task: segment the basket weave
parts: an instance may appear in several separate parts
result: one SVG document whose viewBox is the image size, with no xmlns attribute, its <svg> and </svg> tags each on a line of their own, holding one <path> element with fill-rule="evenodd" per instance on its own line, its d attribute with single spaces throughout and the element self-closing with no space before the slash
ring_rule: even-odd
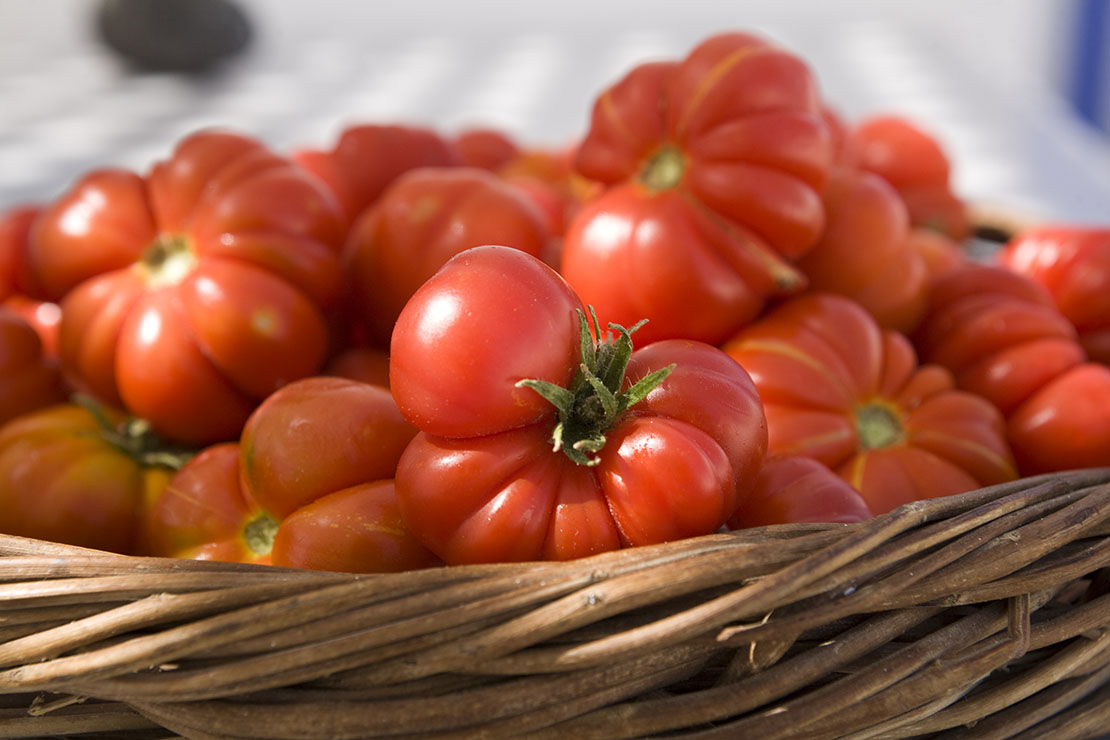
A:
<svg viewBox="0 0 1110 740">
<path fill-rule="evenodd" d="M 1110 581 L 1103 569 L 1110 564 L 1110 468 L 1029 478 L 957 496 L 914 503 L 861 524 L 769 527 L 620 551 L 578 561 L 450 568 L 372 576 L 114 555 L 14 537 L 0 538 L 0 737 L 193 738 L 625 738 L 658 735 L 688 738 L 1070 738 L 1092 738 L 1110 727 Z"/>
</svg>

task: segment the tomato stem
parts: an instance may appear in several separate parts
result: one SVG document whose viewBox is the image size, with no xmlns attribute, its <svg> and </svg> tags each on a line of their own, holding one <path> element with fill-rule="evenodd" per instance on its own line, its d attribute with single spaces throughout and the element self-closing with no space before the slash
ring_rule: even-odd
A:
<svg viewBox="0 0 1110 740">
<path fill-rule="evenodd" d="M 638 179 L 646 187 L 654 191 L 666 190 L 677 186 L 681 181 L 685 168 L 685 160 L 680 150 L 670 144 L 666 144 L 657 151 L 646 163 L 640 173 Z"/>
<path fill-rule="evenodd" d="M 193 450 L 169 445 L 157 435 L 146 420 L 130 417 L 117 424 L 113 424 L 100 403 L 85 394 L 78 393 L 73 395 L 72 401 L 86 410 L 97 422 L 99 436 L 144 467 L 163 467 L 173 470 L 178 470 L 196 454 Z"/>
<path fill-rule="evenodd" d="M 614 323 L 609 324 L 610 331 L 603 337 L 595 314 L 590 307 L 592 328 L 583 312 L 579 310 L 581 363 L 568 389 L 545 380 L 527 379 L 517 382 L 517 387 L 529 387 L 557 408 L 559 420 L 552 432 L 553 451 L 563 451 L 572 461 L 582 465 L 597 465 L 597 454 L 606 442 L 605 433 L 627 409 L 642 400 L 674 370 L 674 364 L 649 374 L 625 390 L 621 390 L 633 348 L 631 334 L 647 321 L 642 320 L 629 329 Z"/>
<path fill-rule="evenodd" d="M 197 263 L 197 258 L 187 237 L 179 235 L 161 235 L 145 251 L 138 264 L 149 285 L 171 285 L 179 283 L 191 272 Z"/>
<path fill-rule="evenodd" d="M 856 411 L 856 426 L 860 445 L 865 449 L 879 449 L 904 441 L 904 430 L 896 411 L 886 404 L 878 402 L 873 402 L 859 406 Z"/>
<path fill-rule="evenodd" d="M 257 556 L 270 555 L 279 526 L 279 522 L 268 513 L 263 512 L 246 523 L 243 529 L 243 541 L 252 553 Z"/>
</svg>

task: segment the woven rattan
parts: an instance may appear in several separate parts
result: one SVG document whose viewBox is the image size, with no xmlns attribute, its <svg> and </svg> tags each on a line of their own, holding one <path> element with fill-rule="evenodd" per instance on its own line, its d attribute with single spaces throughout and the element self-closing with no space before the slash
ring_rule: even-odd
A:
<svg viewBox="0 0 1110 740">
<path fill-rule="evenodd" d="M 945 738 L 1090 738 L 1110 729 L 1110 570 L 1110 470 L 1090 470 L 1026 479 L 961 495 L 915 503 L 861 524 L 761 528 L 615 552 L 574 562 L 460 567 L 366 576 L 204 562 L 126 557 L 12 537 L 0 537 L 0 737 L 191 738 L 531 738 L 584 740 L 657 736 L 709 739 Z"/>
</svg>

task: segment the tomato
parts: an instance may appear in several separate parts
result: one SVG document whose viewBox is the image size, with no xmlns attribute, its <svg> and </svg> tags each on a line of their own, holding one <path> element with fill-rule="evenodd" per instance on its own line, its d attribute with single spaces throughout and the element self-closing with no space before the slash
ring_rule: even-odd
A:
<svg viewBox="0 0 1110 740">
<path fill-rule="evenodd" d="M 760 313 L 767 298 L 795 293 L 805 286 L 805 277 L 791 263 L 815 245 L 825 224 L 821 196 L 834 153 L 813 76 L 802 60 L 758 37 L 730 32 L 705 39 L 683 61 L 640 64 L 596 99 L 589 132 L 577 150 L 576 171 L 610 188 L 579 211 L 566 229 L 560 270 L 584 301 L 594 306 L 603 321 L 629 325 L 642 318 L 650 319 L 637 338 L 642 343 L 679 336 L 716 344 Z"/>
<path fill-rule="evenodd" d="M 952 494 L 1015 478 L 1016 473 L 1001 413 L 984 398 L 955 389 L 951 373 L 936 365 L 919 366 L 912 345 L 902 334 L 882 330 L 864 308 L 844 297 L 813 292 L 788 301 L 729 341 L 723 348 L 750 373 L 764 402 L 771 453 L 810 456 L 829 466 L 861 493 L 874 513 L 882 513 L 909 501 Z"/>
<path fill-rule="evenodd" d="M 941 277 L 958 268 L 968 261 L 969 257 L 958 243 L 949 237 L 935 230 L 921 227 L 911 227 L 908 239 L 909 247 L 920 255 L 926 269 L 927 283 L 931 286 Z"/>
<path fill-rule="evenodd" d="M 41 286 L 30 265 L 28 244 L 33 226 L 43 208 L 36 204 L 28 204 L 9 208 L 0 214 L 0 303 L 14 296 L 22 296 L 41 299 L 44 295 Z"/>
<path fill-rule="evenodd" d="M 1077 328 L 1079 341 L 1091 359 L 1106 364 L 1110 364 L 1110 228 L 1099 228 L 1061 225 L 1036 228 L 1017 235 L 996 255 L 1000 263 L 1034 280 L 1047 290 L 1059 311 Z"/>
<path fill-rule="evenodd" d="M 460 164 L 460 154 L 452 143 L 433 130 L 417 126 L 358 124 L 349 126 L 341 132 L 333 148 L 326 150 L 304 149 L 291 154 L 294 160 L 326 184 L 340 201 L 347 220 L 351 222 L 377 199 L 396 178 L 409 170 L 427 166 L 440 167 Z"/>
<path fill-rule="evenodd" d="M 146 529 L 150 552 L 157 555 L 263 563 L 294 567 L 355 572 L 385 572 L 425 567 L 439 562 L 406 531 L 399 513 L 392 480 L 399 455 L 416 431 L 402 419 L 387 390 L 347 379 L 316 377 L 294 382 L 271 395 L 251 416 L 239 443 L 222 443 L 206 448 L 179 471 L 147 516 Z"/>
<path fill-rule="evenodd" d="M 471 167 L 419 168 L 402 175 L 387 189 L 378 202 L 357 220 L 348 238 L 345 257 L 353 307 L 363 319 L 372 342 L 387 346 L 395 320 L 414 291 L 452 256 L 471 247 L 492 244 L 514 247 L 536 256 L 542 256 L 552 238 L 534 204 L 491 172 Z"/>
<path fill-rule="evenodd" d="M 825 465 L 815 459 L 798 455 L 770 455 L 764 462 L 741 506 L 729 519 L 727 525 L 732 529 L 778 524 L 809 522 L 852 523 L 866 520 L 872 516 L 870 508 L 859 492 Z"/>
<path fill-rule="evenodd" d="M 454 145 L 459 157 L 459 165 L 479 168 L 496 172 L 520 155 L 520 148 L 511 136 L 505 132 L 491 128 L 473 128 L 462 131 L 454 137 Z"/>
<path fill-rule="evenodd" d="M 351 347 L 336 354 L 327 364 L 321 374 L 351 379 L 388 388 L 389 384 L 389 354 L 382 349 L 371 347 Z"/>
<path fill-rule="evenodd" d="M 898 190 L 907 206 L 912 224 L 940 231 L 959 242 L 971 234 L 970 222 L 965 204 L 952 192 L 950 160 L 936 136 L 900 115 L 876 115 L 860 122 L 853 131 L 858 146 L 860 166 L 883 177 Z"/>
<path fill-rule="evenodd" d="M 1059 312 L 1048 292 L 1032 279 L 1001 266 L 969 263 L 940 277 L 932 289 L 930 307 L 914 339 L 925 358 L 951 369 L 959 386 L 982 395 L 996 405 L 1006 417 L 1008 436 L 1021 474 L 1026 475 L 1110 464 L 1110 367 L 1088 361 L 1071 322 Z"/>
<path fill-rule="evenodd" d="M 809 281 L 810 289 L 836 293 L 853 299 L 873 315 L 881 327 L 905 333 L 914 329 L 926 309 L 928 273 L 923 257 L 910 244 L 908 214 L 896 191 L 879 176 L 861 170 L 837 168 L 832 175 L 824 196 L 827 225 L 817 245 L 797 262 Z"/>
<path fill-rule="evenodd" d="M 324 362 L 328 333 L 323 311 L 338 299 L 341 280 L 340 251 L 345 232 L 337 204 L 318 183 L 286 159 L 274 155 L 252 138 L 207 130 L 182 139 L 170 159 L 156 165 L 147 177 L 100 171 L 87 175 L 74 189 L 49 207 L 36 223 L 30 251 L 43 261 L 38 271 L 55 296 L 64 292 L 58 347 L 65 372 L 79 388 L 148 420 L 165 437 L 195 445 L 235 438 L 250 411 L 272 391 L 291 380 L 315 373 Z"/>
<path fill-rule="evenodd" d="M 855 139 L 855 133 L 838 110 L 826 102 L 822 108 L 822 116 L 829 130 L 833 146 L 834 162 L 838 167 L 857 168 L 859 164 L 859 146 Z"/>
<path fill-rule="evenodd" d="M 766 429 L 758 396 L 745 371 L 719 350 L 707 344 L 683 340 L 660 341 L 633 353 L 627 330 L 603 340 L 590 332 L 581 304 L 562 278 L 539 260 L 518 250 L 490 245 L 465 251 L 452 259 L 415 293 L 398 320 L 391 349 L 391 383 L 403 414 L 421 430 L 406 449 L 398 466 L 396 484 L 402 515 L 415 536 L 447 563 L 567 559 L 621 547 L 652 543 L 716 531 L 739 503 L 741 484 L 755 474 L 766 448 Z"/>
<path fill-rule="evenodd" d="M 133 553 L 145 502 L 159 494 L 173 474 L 173 466 L 180 465 L 181 457 L 162 450 L 141 424 L 107 408 L 94 411 L 75 404 L 61 404 L 29 413 L 0 427 L 0 532 L 121 553 Z"/>
<path fill-rule="evenodd" d="M 45 355 L 41 339 L 34 329 L 15 313 L 0 307 L 0 425 L 24 413 L 62 402 L 66 396 L 66 389 L 56 362 Z"/>
</svg>

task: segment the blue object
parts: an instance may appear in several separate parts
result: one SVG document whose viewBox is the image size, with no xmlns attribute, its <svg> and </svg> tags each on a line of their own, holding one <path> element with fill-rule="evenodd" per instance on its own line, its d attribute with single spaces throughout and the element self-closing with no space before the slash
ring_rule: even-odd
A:
<svg viewBox="0 0 1110 740">
<path fill-rule="evenodd" d="M 1074 108 L 1082 118 L 1110 135 L 1110 0 L 1077 0 L 1076 6 L 1074 36 L 1075 46 L 1070 77 L 1071 88 L 1069 94 Z"/>
</svg>

